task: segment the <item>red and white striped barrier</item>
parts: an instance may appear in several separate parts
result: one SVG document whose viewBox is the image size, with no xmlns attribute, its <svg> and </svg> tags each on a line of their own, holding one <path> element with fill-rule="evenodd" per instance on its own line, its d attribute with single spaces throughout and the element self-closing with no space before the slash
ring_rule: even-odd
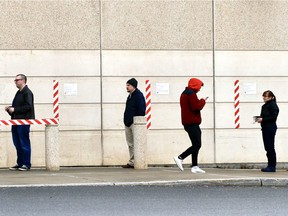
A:
<svg viewBox="0 0 288 216">
<path fill-rule="evenodd" d="M 236 80 L 234 83 L 234 115 L 235 119 L 234 121 L 235 127 L 236 129 L 240 128 L 240 111 L 239 104 L 240 106 L 239 94 L 240 96 L 239 91 L 239 80 Z"/>
<path fill-rule="evenodd" d="M 57 80 L 53 80 L 53 108 L 54 118 L 59 119 L 59 82 Z"/>
<path fill-rule="evenodd" d="M 59 122 L 59 120 L 55 118 L 46 119 L 24 119 L 6 120 L 0 120 L 0 125 L 44 125 L 42 124 L 49 125 L 57 125 Z"/>
<path fill-rule="evenodd" d="M 145 90 L 146 106 L 146 115 L 147 125 L 147 129 L 150 129 L 151 125 L 151 84 L 150 80 L 146 80 L 145 84 L 145 88 L 146 92 Z"/>
<path fill-rule="evenodd" d="M 53 110 L 54 116 L 53 118 L 39 119 L 22 119 L 4 120 L 0 120 L 0 125 L 58 125 L 59 123 L 59 82 L 55 80 L 53 80 Z"/>
</svg>

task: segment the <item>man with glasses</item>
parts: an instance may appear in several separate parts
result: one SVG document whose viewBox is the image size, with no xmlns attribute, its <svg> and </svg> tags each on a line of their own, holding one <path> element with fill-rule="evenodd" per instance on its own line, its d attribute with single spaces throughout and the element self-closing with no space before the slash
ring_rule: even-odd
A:
<svg viewBox="0 0 288 216">
<path fill-rule="evenodd" d="M 35 119 L 34 106 L 34 99 L 33 94 L 26 84 L 28 78 L 23 74 L 18 74 L 14 80 L 16 87 L 19 89 L 16 93 L 11 106 L 4 107 L 7 112 L 8 112 L 12 119 Z M 15 166 L 8 168 L 11 170 L 28 171 L 31 167 L 31 147 L 29 135 L 30 131 L 30 125 L 12 125 L 11 132 L 12 130 L 12 136 L 13 142 L 15 146 L 17 154 L 17 163 Z"/>
</svg>

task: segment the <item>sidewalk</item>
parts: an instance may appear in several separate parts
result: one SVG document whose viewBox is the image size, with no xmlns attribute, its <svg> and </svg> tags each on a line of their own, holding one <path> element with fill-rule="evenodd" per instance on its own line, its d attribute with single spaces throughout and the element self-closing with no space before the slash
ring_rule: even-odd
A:
<svg viewBox="0 0 288 216">
<path fill-rule="evenodd" d="M 50 172 L 43 169 L 32 169 L 29 171 L 12 171 L 1 169 L 0 172 L 0 187 L 30 187 L 53 186 L 82 186 L 86 185 L 97 186 L 145 185 L 178 185 L 182 184 L 191 185 L 217 185 L 252 186 L 288 186 L 288 172 L 285 170 L 279 170 L 275 173 L 264 173 L 257 169 L 229 169 L 207 168 L 205 174 L 192 174 L 189 168 L 186 168 L 182 173 L 177 167 L 150 167 L 146 170 L 125 169 L 116 167 L 71 167 L 73 168 L 62 167 L 60 171 L 56 172 Z"/>
</svg>

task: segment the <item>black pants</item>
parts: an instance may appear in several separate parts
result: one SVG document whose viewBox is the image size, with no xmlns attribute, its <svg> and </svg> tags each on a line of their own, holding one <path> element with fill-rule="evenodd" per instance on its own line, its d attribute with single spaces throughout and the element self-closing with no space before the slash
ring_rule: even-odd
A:
<svg viewBox="0 0 288 216">
<path fill-rule="evenodd" d="M 191 147 L 190 147 L 180 155 L 178 156 L 184 160 L 187 157 L 192 154 L 192 166 L 197 166 L 198 164 L 198 154 L 201 147 L 201 135 L 202 133 L 200 128 L 199 125 L 195 124 L 192 125 L 184 126 L 185 131 L 187 132 L 191 141 L 192 145 Z"/>
<path fill-rule="evenodd" d="M 275 147 L 274 142 L 275 144 L 275 138 L 277 127 L 276 125 L 272 125 L 270 126 L 266 126 L 262 128 L 262 135 L 265 151 L 266 149 L 266 154 L 268 161 L 268 166 L 272 167 L 276 167 L 276 156 Z"/>
</svg>

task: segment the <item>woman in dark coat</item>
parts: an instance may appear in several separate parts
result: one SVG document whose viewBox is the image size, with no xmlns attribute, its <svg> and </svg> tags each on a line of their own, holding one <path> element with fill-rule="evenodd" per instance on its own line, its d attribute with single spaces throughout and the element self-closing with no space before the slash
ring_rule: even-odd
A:
<svg viewBox="0 0 288 216">
<path fill-rule="evenodd" d="M 262 131 L 262 135 L 265 151 L 266 149 L 266 154 L 268 161 L 268 165 L 266 168 L 262 168 L 261 171 L 264 172 L 275 172 L 276 170 L 276 159 L 275 144 L 274 146 L 275 141 L 275 137 L 277 129 L 276 121 L 279 113 L 279 109 L 276 102 L 276 98 L 272 91 L 268 90 L 264 92 L 263 91 L 262 97 L 263 95 L 264 105 L 263 104 L 262 107 L 260 117 L 257 118 L 257 122 L 261 124 Z"/>
</svg>

